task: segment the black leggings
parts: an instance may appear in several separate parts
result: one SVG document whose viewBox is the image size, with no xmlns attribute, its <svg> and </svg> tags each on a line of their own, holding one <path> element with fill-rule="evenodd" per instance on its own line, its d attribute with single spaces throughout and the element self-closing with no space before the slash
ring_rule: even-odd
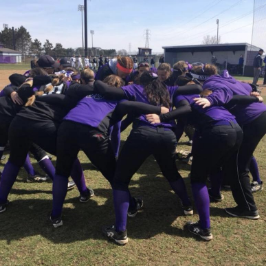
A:
<svg viewBox="0 0 266 266">
<path fill-rule="evenodd" d="M 13 119 L 12 117 L 10 120 L 1 120 L 1 115 L 0 117 L 0 148 L 3 148 L 7 145 L 8 141 L 8 133 L 10 125 Z M 33 155 L 36 160 L 39 161 L 44 157 L 46 156 L 46 152 L 37 145 L 33 143 L 32 144 L 29 149 L 29 150 Z"/>
<path fill-rule="evenodd" d="M 69 177 L 74 162 L 80 149 L 84 151 L 84 152 L 90 160 L 101 172 L 108 181 L 112 182 L 114 175 L 116 164 L 115 156 L 108 137 L 106 133 L 101 132 L 95 128 L 90 126 L 66 120 L 64 120 L 61 124 L 58 130 L 57 147 L 57 153 L 56 174 L 67 177 Z"/>
<path fill-rule="evenodd" d="M 254 211 L 257 210 L 256 206 L 251 190 L 249 175 L 249 167 L 252 156 L 257 146 L 262 138 L 266 132 L 266 112 L 263 112 L 260 116 L 251 122 L 243 126 L 243 141 L 239 150 L 237 161 L 237 172 L 233 170 L 236 167 L 229 161 L 225 168 L 226 175 L 230 177 L 230 183 L 233 196 L 236 202 L 240 208 Z"/>
<path fill-rule="evenodd" d="M 132 177 L 139 168 L 141 166 L 148 156 L 153 155 L 158 163 L 163 174 L 169 182 L 177 181 L 181 177 L 177 169 L 175 161 L 175 151 L 177 143 L 175 135 L 173 131 L 169 129 L 165 129 L 161 127 L 153 128 L 146 126 L 140 126 L 132 130 L 123 147 L 120 154 L 118 159 L 113 188 L 121 190 L 127 190 L 129 184 Z"/>
<path fill-rule="evenodd" d="M 27 119 L 22 117 L 16 116 L 11 123 L 9 129 L 8 136 L 10 144 L 10 156 L 9 161 L 20 167 L 24 164 L 27 154 L 31 148 L 32 144 L 34 143 L 36 144 L 46 151 L 56 156 L 56 144 L 57 132 L 58 124 L 52 121 L 43 121 L 43 122 Z M 36 155 L 39 159 L 42 156 L 39 149 L 35 149 L 35 153 L 40 155 Z"/>
<path fill-rule="evenodd" d="M 219 172 L 221 167 L 229 160 L 234 160 L 236 163 L 236 156 L 242 140 L 243 135 L 240 126 L 237 124 L 231 123 L 233 124 L 227 125 L 214 126 L 214 127 L 205 129 L 201 131 L 197 130 L 193 139 L 193 153 L 192 151 L 193 159 L 191 169 L 191 183 L 205 183 L 209 175 Z"/>
</svg>

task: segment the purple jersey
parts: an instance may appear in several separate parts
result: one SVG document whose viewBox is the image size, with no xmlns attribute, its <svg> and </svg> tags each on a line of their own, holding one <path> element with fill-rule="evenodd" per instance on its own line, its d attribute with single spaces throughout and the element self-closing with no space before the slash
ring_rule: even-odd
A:
<svg viewBox="0 0 266 266">
<path fill-rule="evenodd" d="M 191 105 L 192 111 L 192 115 L 189 122 L 194 125 L 197 126 L 203 127 L 219 125 L 225 125 L 229 123 L 230 122 L 236 123 L 235 118 L 230 112 L 223 107 L 221 106 L 212 106 L 207 108 L 203 108 L 195 103 L 194 99 L 201 97 L 198 95 L 180 95 L 175 98 L 174 101 L 175 106 L 177 106 L 179 101 L 185 100 Z"/>
<path fill-rule="evenodd" d="M 79 123 L 91 126 L 99 129 L 102 131 L 106 132 L 110 125 L 110 120 L 112 117 L 113 112 L 119 101 L 112 101 L 104 99 L 101 95 L 97 94 L 93 94 L 84 98 L 80 101 L 78 103 L 75 108 L 69 111 L 69 112 L 64 118 L 64 120 L 70 120 Z"/>
<path fill-rule="evenodd" d="M 231 100 L 234 95 L 250 95 L 251 89 L 250 85 L 240 82 L 236 80 L 231 76 L 227 77 L 222 77 L 218 75 L 215 75 L 208 78 L 204 83 L 203 88 L 205 89 L 209 89 L 214 92 L 206 98 L 211 102 L 212 105 L 222 105 L 227 103 Z M 254 102 L 254 103 L 243 105 L 236 105 L 233 109 L 229 110 L 236 116 L 237 122 L 241 125 L 249 123 L 258 117 L 262 113 L 266 111 L 266 106 L 262 103 Z"/>
<path fill-rule="evenodd" d="M 144 87 L 141 85 L 133 84 L 131 85 L 130 85 L 122 87 L 126 95 L 128 100 L 141 102 L 145 103 L 150 104 L 150 103 L 145 95 L 144 91 Z M 174 120 L 162 123 L 152 124 L 147 120 L 145 115 L 140 115 L 138 118 L 139 121 L 140 119 L 141 124 L 146 125 L 153 127 L 164 126 L 162 127 L 171 128 L 176 126 L 174 125 L 176 125 Z M 168 89 L 170 95 L 170 99 L 172 100 L 174 93 L 177 89 L 179 87 L 175 86 L 171 87 L 170 86 L 166 88 Z"/>
</svg>

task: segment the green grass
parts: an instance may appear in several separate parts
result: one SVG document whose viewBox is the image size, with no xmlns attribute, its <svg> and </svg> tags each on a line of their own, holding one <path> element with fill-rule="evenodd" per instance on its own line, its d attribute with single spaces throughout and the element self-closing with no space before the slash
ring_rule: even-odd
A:
<svg viewBox="0 0 266 266">
<path fill-rule="evenodd" d="M 26 63 L 19 63 L 17 64 L 0 64 L 0 70 L 23 70 L 27 69 L 26 70 L 30 69 L 30 64 L 28 63 L 24 64 Z"/>
<path fill-rule="evenodd" d="M 129 243 L 122 247 L 107 241 L 101 234 L 101 226 L 114 223 L 114 214 L 112 204 L 112 192 L 108 183 L 81 152 L 79 156 L 85 171 L 87 185 L 94 189 L 96 195 L 87 203 L 79 203 L 77 189 L 68 192 L 64 206 L 63 214 L 64 226 L 55 230 L 46 222 L 52 206 L 51 183 L 24 183 L 25 171 L 21 170 L 17 181 L 14 185 L 9 198 L 11 202 L 6 212 L 0 215 L 0 265 L 135 265 L 266 265 L 266 259 L 266 218 L 266 198 L 264 190 L 255 194 L 255 198 L 262 218 L 257 221 L 253 221 L 228 217 L 222 208 L 236 206 L 230 192 L 223 192 L 225 199 L 222 203 L 211 203 L 211 218 L 214 240 L 208 243 L 201 241 L 187 233 L 183 228 L 186 221 L 199 219 L 196 213 L 193 218 L 183 217 L 180 204 L 177 198 L 170 189 L 169 185 L 162 175 L 153 157 L 148 158 L 132 179 L 130 186 L 132 194 L 144 197 L 144 210 L 134 218 L 128 220 L 128 229 Z M 266 138 L 263 138 L 255 153 L 260 169 L 261 176 L 266 184 L 266 166 L 265 156 L 266 152 Z M 188 176 L 190 166 L 182 163 L 176 162 L 191 194 Z M 182 137 L 179 148 L 187 150 L 190 148 L 182 144 L 188 138 Z M 122 133 L 123 142 L 129 133 L 129 129 Z M 34 167 L 40 170 L 36 163 L 32 160 Z"/>
</svg>

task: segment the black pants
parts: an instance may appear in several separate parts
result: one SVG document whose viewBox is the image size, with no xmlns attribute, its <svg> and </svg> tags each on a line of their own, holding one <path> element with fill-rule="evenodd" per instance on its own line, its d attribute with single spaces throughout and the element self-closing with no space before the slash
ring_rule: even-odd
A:
<svg viewBox="0 0 266 266">
<path fill-rule="evenodd" d="M 71 172 L 72 166 L 77 157 L 79 150 L 83 150 L 92 163 L 97 167 L 108 181 L 112 182 L 114 175 L 116 164 L 115 156 L 108 137 L 106 133 L 101 132 L 95 128 L 82 124 L 70 121 L 64 120 L 61 124 L 58 130 L 57 147 L 57 153 L 56 174 L 67 177 L 69 177 Z"/>
<path fill-rule="evenodd" d="M 233 171 L 234 166 L 232 166 L 232 162 L 227 165 L 226 172 L 227 175 L 230 176 L 230 183 L 232 191 L 233 196 L 237 204 L 240 208 L 254 211 L 257 210 L 256 206 L 251 190 L 249 175 L 249 167 L 252 156 L 257 146 L 262 138 L 266 132 L 266 111 L 257 118 L 250 123 L 245 125 L 243 128 L 243 141 L 239 150 L 237 161 L 237 172 Z M 237 176 L 237 178 L 234 177 Z"/>
<path fill-rule="evenodd" d="M 242 140 L 242 131 L 239 125 L 233 123 L 230 125 L 223 125 L 205 129 L 201 131 L 197 131 L 194 137 L 193 142 L 193 158 L 191 170 L 191 183 L 205 183 L 207 179 L 208 175 L 217 173 L 224 164 L 229 160 L 235 160 L 234 166 L 236 167 L 236 156 Z"/>
<path fill-rule="evenodd" d="M 158 163 L 163 174 L 167 179 L 171 182 L 178 180 L 181 176 L 178 172 L 175 161 L 175 151 L 177 143 L 175 133 L 171 130 L 165 130 L 164 128 L 156 127 L 158 128 L 153 128 L 146 126 L 141 126 L 132 130 L 124 145 L 118 158 L 114 181 L 113 188 L 121 190 L 127 190 L 129 184 L 132 177 L 139 168 L 141 166 L 148 156 L 153 155 Z"/>
<path fill-rule="evenodd" d="M 1 119 L 1 115 L 0 118 L 0 147 L 4 147 L 7 145 L 8 141 L 8 133 L 10 125 L 13 119 L 14 118 L 8 119 L 10 120 L 4 119 L 6 120 Z M 32 144 L 29 149 L 29 150 L 33 155 L 36 160 L 39 161 L 45 156 L 46 156 L 46 152 L 37 145 L 34 143 L 32 143 Z"/>
<path fill-rule="evenodd" d="M 15 164 L 20 167 L 24 164 L 27 154 L 31 149 L 32 144 L 34 143 L 36 144 L 46 151 L 54 155 L 56 154 L 56 144 L 57 132 L 58 124 L 51 121 L 38 121 L 27 119 L 22 117 L 16 116 L 11 123 L 9 129 L 8 136 L 10 144 L 10 156 L 9 161 Z"/>
</svg>

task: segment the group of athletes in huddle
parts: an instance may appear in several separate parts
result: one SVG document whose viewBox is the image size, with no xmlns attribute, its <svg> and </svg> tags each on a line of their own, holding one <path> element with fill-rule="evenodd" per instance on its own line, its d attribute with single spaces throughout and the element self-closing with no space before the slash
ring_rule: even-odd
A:
<svg viewBox="0 0 266 266">
<path fill-rule="evenodd" d="M 188 231 L 208 241 L 214 238 L 210 228 L 210 199 L 218 202 L 224 199 L 220 191 L 223 180 L 229 184 L 237 207 L 224 209 L 229 215 L 256 220 L 260 218 L 252 192 L 263 189 L 253 152 L 266 132 L 266 107 L 261 96 L 256 92 L 256 86 L 237 81 L 226 71 L 219 75 L 214 65 L 198 63 L 192 64 L 182 61 L 177 62 L 173 67 L 166 63 L 161 63 L 157 69 L 153 68 L 146 62 L 139 63 L 137 69 L 133 70 L 134 61 L 129 57 L 117 57 L 100 67 L 96 74 L 89 68 L 78 72 L 67 59 L 61 59 L 60 65 L 49 56 L 44 54 L 37 62 L 37 67 L 28 71 L 23 75 L 14 74 L 9 77 L 11 83 L 0 92 L 0 157 L 8 141 L 10 146 L 10 157 L 4 168 L 0 183 L 0 213 L 5 212 L 8 206 L 8 196 L 15 181 L 21 166 L 29 162 L 28 153 L 31 152 L 41 167 L 53 181 L 53 205 L 50 217 L 50 221 L 55 228 L 64 225 L 61 216 L 65 197 L 67 192 L 69 175 L 73 179 L 80 193 L 80 202 L 87 202 L 94 193 L 92 189 L 86 186 L 82 168 L 78 159 L 78 154 L 81 149 L 90 160 L 110 183 L 113 193 L 114 210 L 116 219 L 114 224 L 103 228 L 104 235 L 122 246 L 128 242 L 126 226 L 128 217 L 135 217 L 143 205 L 143 200 L 131 195 L 129 188 L 130 180 L 149 155 L 153 155 L 172 189 L 181 201 L 182 212 L 186 215 L 193 215 L 192 202 L 188 195 L 184 181 L 177 169 L 175 159 L 176 146 L 187 125 L 192 125 L 195 129 L 192 148 L 193 159 L 190 176 L 194 204 L 199 216 L 199 222 L 188 222 L 185 226 Z M 120 132 L 132 123 L 132 130 L 119 153 Z M 56 156 L 56 168 L 51 162 L 46 152 Z M 253 183 L 249 178 L 249 169 L 253 169 Z M 212 187 L 207 188 L 206 182 L 208 178 Z M 126 114 L 127 118 L 120 122 Z"/>
</svg>

